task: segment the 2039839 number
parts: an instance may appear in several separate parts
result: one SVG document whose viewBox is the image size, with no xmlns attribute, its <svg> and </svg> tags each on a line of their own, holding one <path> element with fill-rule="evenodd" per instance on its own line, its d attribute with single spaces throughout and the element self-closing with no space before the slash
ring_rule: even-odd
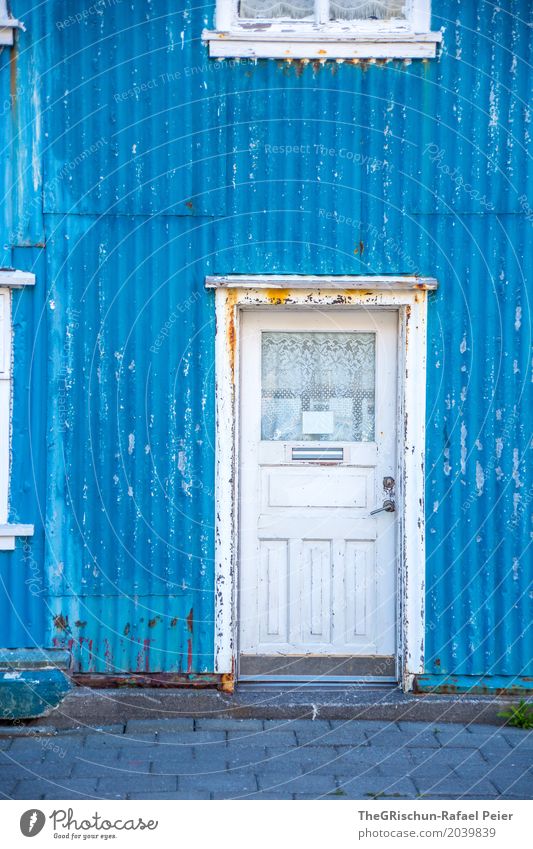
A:
<svg viewBox="0 0 533 849">
<path fill-rule="evenodd" d="M 496 828 L 480 827 L 449 827 L 445 829 L 444 836 L 448 838 L 453 837 L 453 838 L 466 837 L 480 837 L 478 838 L 486 837 L 493 838 L 496 834 Z"/>
</svg>

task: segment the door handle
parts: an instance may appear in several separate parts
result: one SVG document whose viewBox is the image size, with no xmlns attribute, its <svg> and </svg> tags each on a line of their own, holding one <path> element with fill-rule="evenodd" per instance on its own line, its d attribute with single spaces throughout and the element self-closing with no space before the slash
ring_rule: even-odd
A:
<svg viewBox="0 0 533 849">
<path fill-rule="evenodd" d="M 378 514 L 382 512 L 386 512 L 390 513 L 395 512 L 395 502 L 391 499 L 387 499 L 383 501 L 383 506 L 370 511 L 370 515 L 373 516 Z"/>
</svg>

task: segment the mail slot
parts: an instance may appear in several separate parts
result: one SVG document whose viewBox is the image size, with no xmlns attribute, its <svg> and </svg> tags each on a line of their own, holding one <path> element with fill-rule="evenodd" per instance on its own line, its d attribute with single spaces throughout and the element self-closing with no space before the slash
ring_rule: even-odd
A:
<svg viewBox="0 0 533 849">
<path fill-rule="evenodd" d="M 320 462 L 329 461 L 342 461 L 344 457 L 344 449 L 341 447 L 325 447 L 306 448 L 308 447 L 292 447 L 292 461 L 316 461 Z"/>
</svg>

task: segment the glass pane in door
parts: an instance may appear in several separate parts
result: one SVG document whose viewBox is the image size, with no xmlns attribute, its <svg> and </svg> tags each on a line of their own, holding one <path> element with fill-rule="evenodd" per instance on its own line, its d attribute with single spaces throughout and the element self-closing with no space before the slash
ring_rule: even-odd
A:
<svg viewBox="0 0 533 849">
<path fill-rule="evenodd" d="M 292 441 L 365 442 L 374 441 L 375 351 L 375 334 L 367 332 L 262 332 L 261 436 L 263 440 Z"/>
</svg>

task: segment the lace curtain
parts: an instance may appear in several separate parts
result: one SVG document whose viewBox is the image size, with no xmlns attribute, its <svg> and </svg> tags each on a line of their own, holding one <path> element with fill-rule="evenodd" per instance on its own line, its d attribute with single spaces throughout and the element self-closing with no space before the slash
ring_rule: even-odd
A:
<svg viewBox="0 0 533 849">
<path fill-rule="evenodd" d="M 372 441 L 374 437 L 375 337 L 374 333 L 264 332 L 262 338 L 262 440 Z"/>
<path fill-rule="evenodd" d="M 241 0 L 239 8 L 239 15 L 243 18 L 259 18 L 268 19 L 283 18 L 299 20 L 306 18 L 312 18 L 314 15 L 314 0 Z"/>
<path fill-rule="evenodd" d="M 375 19 L 382 20 L 395 17 L 400 18 L 405 17 L 405 0 L 330 0 L 330 19 L 335 20 L 370 20 Z M 241 0 L 239 7 L 239 14 L 241 18 L 253 19 L 258 18 L 269 19 L 282 18 L 298 20 L 314 17 L 314 0 Z"/>
<path fill-rule="evenodd" d="M 405 18 L 405 2 L 402 0 L 330 0 L 330 20 L 384 20 L 392 18 Z"/>
</svg>

